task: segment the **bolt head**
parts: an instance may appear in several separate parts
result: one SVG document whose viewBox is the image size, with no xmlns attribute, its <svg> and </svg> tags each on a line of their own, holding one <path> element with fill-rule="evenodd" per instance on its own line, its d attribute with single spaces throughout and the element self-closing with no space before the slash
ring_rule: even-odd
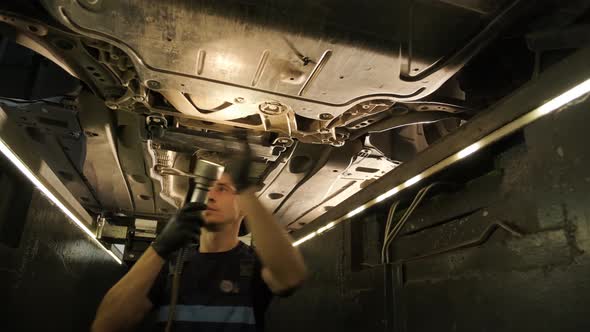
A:
<svg viewBox="0 0 590 332">
<path fill-rule="evenodd" d="M 242 97 L 237 97 L 233 100 L 237 103 L 244 103 L 245 101 L 246 100 Z"/>
<path fill-rule="evenodd" d="M 323 120 L 331 120 L 333 117 L 333 115 L 328 113 L 321 113 L 319 116 L 320 119 Z"/>
<path fill-rule="evenodd" d="M 148 88 L 153 89 L 160 89 L 161 87 L 161 86 L 160 82 L 154 80 L 150 80 L 146 82 L 148 83 L 147 84 Z"/>
<path fill-rule="evenodd" d="M 269 115 L 276 115 L 282 113 L 285 109 L 285 107 L 281 104 L 277 102 L 263 102 L 263 103 L 259 105 L 259 109 L 263 112 Z"/>
</svg>

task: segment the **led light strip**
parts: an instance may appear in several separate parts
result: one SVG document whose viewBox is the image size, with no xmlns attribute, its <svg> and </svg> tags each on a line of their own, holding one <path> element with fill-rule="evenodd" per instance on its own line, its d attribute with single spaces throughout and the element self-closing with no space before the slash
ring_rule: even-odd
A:
<svg viewBox="0 0 590 332">
<path fill-rule="evenodd" d="M 374 199 L 356 208 L 347 214 L 308 234 L 294 242 L 292 246 L 297 246 L 332 228 L 339 223 L 363 211 L 368 208 L 393 196 L 405 189 L 436 173 L 483 148 L 504 137 L 529 124 L 545 115 L 558 109 L 570 102 L 590 92 L 590 78 L 569 90 L 556 97 L 550 101 L 492 132 L 478 141 L 439 162 L 413 177 L 386 192 Z"/>
<path fill-rule="evenodd" d="M 101 248 L 105 251 L 116 261 L 120 264 L 122 264 L 122 262 L 114 253 L 109 250 L 96 238 L 94 233 L 80 220 L 46 187 L 7 145 L 1 138 L 0 141 L 0 150 L 23 174 L 47 197 L 72 221 Z"/>
</svg>

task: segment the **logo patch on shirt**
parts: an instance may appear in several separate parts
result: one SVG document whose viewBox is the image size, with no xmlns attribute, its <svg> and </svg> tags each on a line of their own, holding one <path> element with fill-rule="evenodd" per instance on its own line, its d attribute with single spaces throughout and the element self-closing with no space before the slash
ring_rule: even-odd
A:
<svg viewBox="0 0 590 332">
<path fill-rule="evenodd" d="M 254 273 L 254 261 L 252 260 L 242 260 L 240 263 L 240 276 L 243 277 L 252 277 Z"/>
<path fill-rule="evenodd" d="M 219 287 L 222 292 L 227 293 L 238 293 L 239 291 L 239 287 L 231 281 L 229 280 L 222 280 L 220 283 Z"/>
</svg>

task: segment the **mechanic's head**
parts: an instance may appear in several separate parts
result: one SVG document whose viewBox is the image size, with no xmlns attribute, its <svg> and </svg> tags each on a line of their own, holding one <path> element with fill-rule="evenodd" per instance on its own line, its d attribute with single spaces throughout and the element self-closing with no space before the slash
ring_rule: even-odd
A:
<svg viewBox="0 0 590 332">
<path fill-rule="evenodd" d="M 207 198 L 207 210 L 203 213 L 204 221 L 204 227 L 210 232 L 220 231 L 232 225 L 238 227 L 243 217 L 238 207 L 235 188 L 231 178 L 227 173 L 223 173 L 219 179 L 213 183 L 209 190 Z"/>
</svg>

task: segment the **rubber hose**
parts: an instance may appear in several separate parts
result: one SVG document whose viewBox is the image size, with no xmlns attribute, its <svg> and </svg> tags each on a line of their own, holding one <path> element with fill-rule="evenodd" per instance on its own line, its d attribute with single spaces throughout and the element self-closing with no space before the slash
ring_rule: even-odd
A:
<svg viewBox="0 0 590 332">
<path fill-rule="evenodd" d="M 176 307 L 178 300 L 180 285 L 181 276 L 183 271 L 184 263 L 185 259 L 189 252 L 188 248 L 185 247 L 180 249 L 177 256 L 177 261 L 173 273 L 173 277 L 171 293 L 171 298 L 169 308 L 168 318 L 165 330 L 167 332 L 171 332 L 176 312 Z"/>
</svg>

